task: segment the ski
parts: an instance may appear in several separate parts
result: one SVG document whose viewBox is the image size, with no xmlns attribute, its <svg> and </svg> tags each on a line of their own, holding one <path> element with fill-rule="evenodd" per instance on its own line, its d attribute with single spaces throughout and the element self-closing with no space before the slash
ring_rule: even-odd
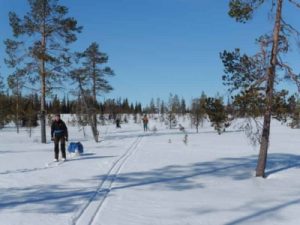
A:
<svg viewBox="0 0 300 225">
<path fill-rule="evenodd" d="M 67 161 L 59 161 L 55 162 L 57 161 L 51 161 L 53 162 L 46 163 L 46 167 L 53 167 L 58 166 L 64 163 L 65 162 Z"/>
</svg>

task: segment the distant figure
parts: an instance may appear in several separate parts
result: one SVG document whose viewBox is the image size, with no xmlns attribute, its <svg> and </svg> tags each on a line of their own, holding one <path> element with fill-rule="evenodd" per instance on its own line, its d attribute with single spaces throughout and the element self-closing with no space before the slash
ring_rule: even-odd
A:
<svg viewBox="0 0 300 225">
<path fill-rule="evenodd" d="M 148 123 L 149 121 L 147 115 L 145 114 L 143 118 L 144 131 L 146 131 L 144 132 L 148 131 Z"/>
<path fill-rule="evenodd" d="M 188 134 L 185 134 L 183 141 L 185 145 L 186 144 L 187 146 L 188 142 Z"/>
<path fill-rule="evenodd" d="M 185 128 L 180 124 L 179 125 L 179 130 L 183 132 L 185 132 Z"/>
<path fill-rule="evenodd" d="M 118 119 L 117 117 L 116 122 L 116 128 L 121 128 L 120 122 L 121 122 L 119 117 Z"/>
<path fill-rule="evenodd" d="M 64 121 L 61 120 L 60 115 L 61 114 L 56 114 L 53 122 L 51 126 L 51 140 L 54 141 L 54 148 L 55 156 L 54 161 L 58 161 L 59 155 L 59 142 L 60 144 L 60 148 L 62 156 L 62 160 L 65 161 L 66 159 L 66 155 L 65 142 L 68 141 L 68 132 L 67 127 Z"/>
</svg>

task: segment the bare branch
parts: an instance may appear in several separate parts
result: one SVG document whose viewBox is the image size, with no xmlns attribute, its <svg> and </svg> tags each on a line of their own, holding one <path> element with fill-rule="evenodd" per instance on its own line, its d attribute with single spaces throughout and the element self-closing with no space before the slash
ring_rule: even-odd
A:
<svg viewBox="0 0 300 225">
<path fill-rule="evenodd" d="M 34 92 L 39 92 L 40 90 L 40 89 L 27 86 L 28 85 L 24 85 L 23 87 Z"/>
<path fill-rule="evenodd" d="M 295 28 L 291 25 L 287 23 L 286 23 L 284 19 L 281 19 L 282 25 L 282 26 L 288 30 L 286 31 L 290 31 L 288 32 L 298 35 L 296 36 L 300 36 L 300 32 Z"/>
<path fill-rule="evenodd" d="M 298 75 L 294 73 L 292 68 L 286 64 L 282 62 L 278 61 L 278 65 L 282 67 L 285 71 L 287 76 L 292 80 L 294 81 L 298 89 L 299 94 L 300 92 L 300 82 L 299 77 Z"/>
<path fill-rule="evenodd" d="M 300 8 L 300 3 L 295 0 L 289 0 L 289 2 L 293 4 L 297 7 Z"/>
</svg>

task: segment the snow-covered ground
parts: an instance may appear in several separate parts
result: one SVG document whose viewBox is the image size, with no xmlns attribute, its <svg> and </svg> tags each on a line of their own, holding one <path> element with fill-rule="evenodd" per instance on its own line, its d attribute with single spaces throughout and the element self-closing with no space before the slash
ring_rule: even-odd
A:
<svg viewBox="0 0 300 225">
<path fill-rule="evenodd" d="M 70 141 L 81 141 L 86 149 L 82 156 L 71 158 L 66 162 L 58 166 L 46 166 L 53 158 L 53 147 L 51 142 L 44 144 L 39 144 L 39 128 L 35 129 L 31 139 L 24 129 L 18 135 L 13 128 L 6 128 L 0 131 L 0 225 L 7 225 L 120 225 L 242 225 L 246 224 L 275 225 L 296 225 L 300 223 L 298 214 L 300 210 L 300 153 L 300 130 L 294 130 L 273 121 L 268 167 L 268 179 L 260 179 L 253 176 L 257 158 L 257 150 L 250 145 L 243 132 L 232 130 L 219 136 L 207 124 L 198 134 L 188 129 L 188 140 L 187 145 L 183 142 L 184 134 L 177 130 L 169 130 L 161 124 L 150 119 L 150 127 L 156 125 L 158 132 L 143 133 L 141 124 L 123 124 L 120 130 L 111 125 L 100 127 L 103 139 L 101 143 L 94 143 L 90 136 L 84 138 L 78 128 L 69 126 Z"/>
</svg>

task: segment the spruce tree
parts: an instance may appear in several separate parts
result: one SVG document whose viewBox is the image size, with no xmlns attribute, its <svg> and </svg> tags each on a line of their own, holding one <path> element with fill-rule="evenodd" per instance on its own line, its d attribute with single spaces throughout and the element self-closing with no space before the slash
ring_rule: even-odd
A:
<svg viewBox="0 0 300 225">
<path fill-rule="evenodd" d="M 52 107 L 51 108 L 52 115 L 53 114 L 61 113 L 61 104 L 60 100 L 59 100 L 57 95 L 55 95 L 51 103 Z"/>
<path fill-rule="evenodd" d="M 150 102 L 149 109 L 148 108 L 148 113 L 152 114 L 156 113 L 157 110 L 156 109 L 154 98 L 152 98 Z"/>
<path fill-rule="evenodd" d="M 186 103 L 184 98 L 181 99 L 180 108 L 180 113 L 181 115 L 185 115 L 185 114 L 187 110 Z"/>
</svg>

